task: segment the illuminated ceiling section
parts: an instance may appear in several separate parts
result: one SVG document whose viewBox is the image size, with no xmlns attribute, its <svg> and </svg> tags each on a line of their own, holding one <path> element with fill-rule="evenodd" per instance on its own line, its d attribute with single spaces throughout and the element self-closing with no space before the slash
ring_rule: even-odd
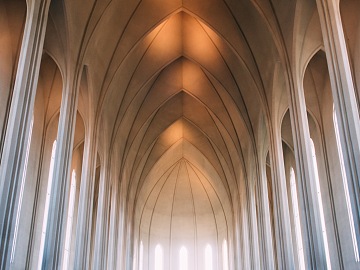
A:
<svg viewBox="0 0 360 270">
<path fill-rule="evenodd" d="M 163 1 L 145 0 L 125 5 L 125 1 L 112 1 L 95 12 L 99 17 L 93 32 L 94 43 L 90 42 L 86 53 L 91 56 L 88 61 L 94 61 L 99 67 L 97 85 L 101 91 L 99 95 L 99 107 L 101 128 L 110 144 L 115 177 L 121 182 L 130 205 L 129 215 L 134 214 L 135 239 L 143 241 L 145 255 L 161 240 L 165 250 L 177 249 L 185 234 L 190 236 L 186 245 L 192 255 L 197 246 L 193 243 L 200 241 L 206 242 L 206 237 L 200 237 L 201 231 L 209 236 L 208 241 L 212 242 L 215 252 L 219 252 L 220 241 L 232 232 L 233 204 L 240 204 L 240 194 L 245 188 L 246 173 L 255 161 L 255 128 L 264 110 L 264 95 L 260 76 L 263 62 L 257 58 L 268 57 L 261 50 L 274 50 L 272 43 L 257 45 L 253 52 L 244 34 L 250 35 L 253 43 L 256 39 L 250 30 L 239 27 L 244 11 L 239 9 L 245 2 L 240 5 L 217 0 L 201 1 Z M 118 28 L 109 39 L 105 34 L 110 24 Z M 121 16 L 113 10 L 121 11 Z M 259 23 L 255 27 L 264 27 Z"/>
</svg>

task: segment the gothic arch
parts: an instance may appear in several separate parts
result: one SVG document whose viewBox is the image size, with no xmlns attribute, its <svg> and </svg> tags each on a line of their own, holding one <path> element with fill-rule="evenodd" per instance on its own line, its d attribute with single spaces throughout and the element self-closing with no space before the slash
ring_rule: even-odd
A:
<svg viewBox="0 0 360 270">
<path fill-rule="evenodd" d="M 356 90 L 358 107 L 360 106 L 360 77 L 359 73 L 360 67 L 360 60 L 359 62 L 360 51 L 359 47 L 360 41 L 360 21 L 356 15 L 356 10 L 359 10 L 360 7 L 358 1 L 346 0 L 340 0 L 339 3 L 339 8 L 341 16 L 342 24 L 344 31 L 348 53 L 349 60 L 351 69 L 353 74 L 354 86 Z"/>
<path fill-rule="evenodd" d="M 26 21 L 27 7 L 26 1 L 20 0 L 14 1 L 2 1 L 0 4 L 0 34 L 1 38 L 0 43 L 1 50 L 0 51 L 0 132 L 0 153 L 2 153 L 3 146 L 7 125 L 11 103 L 13 90 L 15 82 L 18 66 L 18 62 L 21 48 L 23 33 Z"/>
</svg>

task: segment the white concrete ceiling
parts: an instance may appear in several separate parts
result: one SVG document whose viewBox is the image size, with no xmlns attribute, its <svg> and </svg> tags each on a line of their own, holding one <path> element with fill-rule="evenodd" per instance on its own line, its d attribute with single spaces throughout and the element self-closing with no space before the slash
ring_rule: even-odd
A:
<svg viewBox="0 0 360 270">
<path fill-rule="evenodd" d="M 111 177 L 125 186 L 127 200 L 140 211 L 148 206 L 144 199 L 148 196 L 156 198 L 162 196 L 162 192 L 156 190 L 158 181 L 164 178 L 163 173 L 175 170 L 185 173 L 185 168 L 202 173 L 219 195 L 218 199 L 225 207 L 222 211 L 225 216 L 232 214 L 234 204 L 240 203 L 240 193 L 244 192 L 245 181 L 253 181 L 257 173 L 258 155 L 266 157 L 269 141 L 268 127 L 271 121 L 280 121 L 288 106 L 286 90 L 287 84 L 286 66 L 293 63 L 295 73 L 303 74 L 308 60 L 321 43 L 320 29 L 313 0 L 298 1 L 226 0 L 140 0 L 136 1 L 108 0 L 58 1 L 52 0 L 45 50 L 56 60 L 65 79 L 73 71 L 81 74 L 81 70 L 86 66 L 81 85 L 79 109 L 87 127 L 86 119 L 93 115 L 95 124 L 99 127 L 99 150 L 103 159 L 110 156 Z M 174 202 L 176 197 L 189 197 L 189 189 L 175 189 L 169 202 Z M 170 179 L 185 179 L 195 185 L 200 180 L 181 174 Z M 76 69 L 71 71 L 65 68 L 70 62 Z M 153 205 L 152 213 L 163 210 Z M 145 222 L 138 214 L 138 222 Z M 59 56 L 66 53 L 66 58 Z"/>
</svg>

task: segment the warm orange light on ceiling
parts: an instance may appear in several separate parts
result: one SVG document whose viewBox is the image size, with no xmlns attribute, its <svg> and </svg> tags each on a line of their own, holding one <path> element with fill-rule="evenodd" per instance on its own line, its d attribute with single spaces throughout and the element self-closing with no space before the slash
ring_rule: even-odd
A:
<svg viewBox="0 0 360 270">
<path fill-rule="evenodd" d="M 159 142 L 165 146 L 168 146 L 173 144 L 177 141 L 183 137 L 183 121 L 184 120 L 180 119 L 175 122 L 168 128 L 166 129 L 160 137 L 159 140 Z"/>
</svg>

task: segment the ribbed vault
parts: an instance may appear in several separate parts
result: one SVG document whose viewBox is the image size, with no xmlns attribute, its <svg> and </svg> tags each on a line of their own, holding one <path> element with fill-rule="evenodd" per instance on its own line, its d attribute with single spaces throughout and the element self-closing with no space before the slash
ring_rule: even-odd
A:
<svg viewBox="0 0 360 270">
<path fill-rule="evenodd" d="M 200 168 L 185 158 L 181 158 L 167 169 L 165 164 L 157 164 L 149 174 L 139 194 L 136 216 L 137 237 L 144 247 L 144 254 L 143 263 L 151 269 L 154 264 L 153 253 L 156 245 L 160 244 L 164 250 L 165 265 L 172 269 L 177 269 L 179 250 L 183 246 L 189 251 L 189 269 L 200 268 L 204 267 L 204 260 L 198 259 L 203 257 L 204 249 L 208 243 L 212 246 L 214 254 L 213 264 L 217 265 L 221 263 L 221 242 L 229 236 L 231 216 L 230 206 L 227 195 L 217 174 L 209 175 L 208 171 L 213 171 L 210 165 Z M 184 151 L 190 155 L 192 146 L 187 141 L 180 141 L 169 154 L 178 158 L 184 156 Z M 203 174 L 205 168 L 207 173 Z"/>
<path fill-rule="evenodd" d="M 121 196 L 126 203 L 124 216 L 132 221 L 132 242 L 138 245 L 141 241 L 145 248 L 146 263 L 153 267 L 151 260 L 156 244 L 161 243 L 169 253 L 165 256 L 171 269 L 172 252 L 179 249 L 182 239 L 192 255 L 205 248 L 205 243 L 212 244 L 217 255 L 216 264 L 221 264 L 221 244 L 224 239 L 231 240 L 236 208 L 244 202 L 239 193 L 245 193 L 246 185 L 256 177 L 257 155 L 256 139 L 267 135 L 263 124 L 269 113 L 267 98 L 271 98 L 271 92 L 264 93 L 264 88 L 273 86 L 271 65 L 278 60 L 277 51 L 279 44 L 273 40 L 277 37 L 270 6 L 264 5 L 260 8 L 256 2 L 240 1 L 174 1 L 144 0 L 129 3 L 125 1 L 96 2 L 91 11 L 85 36 L 84 62 L 89 66 L 97 65 L 96 74 L 89 74 L 94 78 L 92 88 L 97 90 L 97 116 L 100 129 L 101 143 L 108 146 L 110 153 L 111 179 L 117 179 Z M 178 228 L 178 220 L 184 220 L 184 229 Z M 196 257 L 191 257 L 193 268 Z M 202 268 L 202 261 L 195 264 Z M 112 36 L 108 35 L 111 24 Z M 262 33 L 261 37 L 255 33 Z"/>
<path fill-rule="evenodd" d="M 109 135 L 114 158 L 120 164 L 118 168 L 119 178 L 131 181 L 133 172 L 139 162 L 137 157 L 142 157 L 145 153 L 166 129 L 180 118 L 184 118 L 194 126 L 202 135 L 209 145 L 196 145 L 203 153 L 214 152 L 212 163 L 221 171 L 227 170 L 232 179 L 241 179 L 240 174 L 246 171 L 246 166 L 243 156 L 244 147 L 250 154 L 254 142 L 252 121 L 256 121 L 261 111 L 260 95 L 256 93 L 256 84 L 243 62 L 237 57 L 224 40 L 212 30 L 193 16 L 186 12 L 181 11 L 175 13 L 148 33 L 129 53 L 124 60 L 126 64 L 118 66 L 108 87 L 108 100 L 104 109 L 104 123 L 115 123 L 109 125 L 114 127 Z M 243 98 L 242 91 L 248 91 L 253 88 L 253 94 L 247 96 L 247 100 Z M 147 164 L 155 163 L 156 159 L 152 153 Z M 231 67 L 232 64 L 242 68 L 243 72 Z M 231 181 L 222 171 L 224 181 Z M 246 103 L 259 105 L 247 108 Z M 235 59 L 237 63 L 231 63 L 231 58 Z"/>
<path fill-rule="evenodd" d="M 111 152 L 112 177 L 119 180 L 128 204 L 126 216 L 133 221 L 133 237 L 137 246 L 141 242 L 144 246 L 144 262 L 152 270 L 155 246 L 160 243 L 165 251 L 165 265 L 174 270 L 179 250 L 183 244 L 189 251 L 190 269 L 196 266 L 202 268 L 203 261 L 196 257 L 196 253 L 203 254 L 206 244 L 210 244 L 214 249 L 214 263 L 218 268 L 222 262 L 221 245 L 223 240 L 231 239 L 234 215 L 233 204 L 240 205 L 239 191 L 244 191 L 247 179 L 255 176 L 256 155 L 255 128 L 267 109 L 259 67 L 246 39 L 225 2 L 217 1 L 218 11 L 224 16 L 209 17 L 195 2 L 183 3 L 175 8 L 168 3 L 161 7 L 152 1 L 142 1 L 134 10 L 124 30 L 115 43 L 109 59 L 106 55 L 113 41 L 108 40 L 105 51 L 95 53 L 105 56 L 102 62 L 107 65 L 102 82 L 98 108 L 101 112 L 101 126 L 106 130 Z M 100 31 L 103 23 L 101 19 L 94 32 Z M 157 8 L 156 12 L 143 13 L 148 8 Z M 103 41 L 99 38 L 96 45 L 97 51 Z M 111 13 L 110 9 L 105 9 L 104 13 Z M 89 44 L 88 52 L 93 50 Z"/>
<path fill-rule="evenodd" d="M 360 163 L 358 116 L 360 97 L 360 26 L 358 13 L 360 0 L 291 0 L 287 1 L 263 0 L 0 0 L 0 234 L 0 269 L 111 269 L 156 270 L 321 269 L 358 269 L 360 240 L 359 187 Z"/>
</svg>

